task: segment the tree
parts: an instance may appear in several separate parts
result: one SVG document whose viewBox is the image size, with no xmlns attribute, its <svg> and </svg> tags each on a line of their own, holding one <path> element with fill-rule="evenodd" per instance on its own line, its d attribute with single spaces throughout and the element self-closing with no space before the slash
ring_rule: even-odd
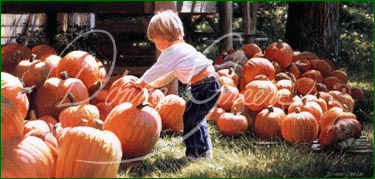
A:
<svg viewBox="0 0 375 179">
<path fill-rule="evenodd" d="M 320 58 L 335 57 L 338 55 L 339 26 L 339 15 L 340 3 L 336 2 L 308 2 L 310 3 L 302 2 L 304 3 L 296 2 L 290 2 L 288 10 L 288 17 L 286 27 L 285 37 L 286 41 L 291 45 L 294 50 L 303 51 L 310 51 L 316 53 Z"/>
</svg>

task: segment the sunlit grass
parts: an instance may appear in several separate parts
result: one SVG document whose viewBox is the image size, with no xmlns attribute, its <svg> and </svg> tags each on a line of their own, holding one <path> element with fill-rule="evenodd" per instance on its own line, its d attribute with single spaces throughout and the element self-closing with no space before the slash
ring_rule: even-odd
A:
<svg viewBox="0 0 375 179">
<path fill-rule="evenodd" d="M 359 154 L 347 153 L 334 150 L 323 152 L 312 151 L 309 145 L 292 145 L 281 140 L 276 144 L 265 145 L 257 144 L 260 140 L 250 133 L 244 135 L 236 138 L 223 136 L 219 134 L 214 124 L 210 123 L 210 131 L 212 138 L 214 149 L 214 160 L 200 160 L 192 162 L 188 162 L 184 157 L 185 148 L 180 134 L 163 134 L 156 145 L 153 153 L 146 159 L 134 167 L 122 168 L 119 173 L 119 177 L 182 177 L 186 178 L 191 177 L 249 177 L 253 178 L 259 177 L 346 177 L 341 175 L 350 175 L 349 171 L 353 175 L 358 175 L 361 177 L 373 177 L 373 153 L 363 153 Z M 373 123 L 364 123 L 363 128 L 363 135 L 368 136 L 370 142 L 373 143 Z"/>
</svg>

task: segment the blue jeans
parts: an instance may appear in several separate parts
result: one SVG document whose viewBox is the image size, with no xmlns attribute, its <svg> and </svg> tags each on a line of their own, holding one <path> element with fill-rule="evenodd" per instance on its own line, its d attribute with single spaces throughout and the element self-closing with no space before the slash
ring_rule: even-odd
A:
<svg viewBox="0 0 375 179">
<path fill-rule="evenodd" d="M 212 145 L 208 129 L 207 123 L 205 117 L 212 108 L 216 105 L 218 98 L 220 94 L 220 85 L 218 81 L 213 81 L 202 84 L 189 86 L 188 93 L 189 99 L 186 105 L 186 109 L 183 118 L 184 125 L 183 136 L 184 142 L 186 146 L 186 156 L 192 156 L 199 157 L 208 150 L 212 148 Z"/>
</svg>

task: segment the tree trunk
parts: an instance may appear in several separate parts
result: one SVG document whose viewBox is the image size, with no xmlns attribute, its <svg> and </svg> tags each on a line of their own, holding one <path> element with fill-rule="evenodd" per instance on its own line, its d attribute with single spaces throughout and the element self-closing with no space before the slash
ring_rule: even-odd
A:
<svg viewBox="0 0 375 179">
<path fill-rule="evenodd" d="M 232 50 L 233 48 L 233 37 L 230 35 L 227 34 L 229 34 L 233 32 L 233 26 L 232 28 L 233 20 L 233 3 L 232 1 L 228 1 L 226 2 L 219 2 L 219 7 L 220 15 L 219 22 L 221 30 L 221 35 L 229 35 L 227 36 L 229 37 L 222 39 L 224 40 L 220 43 L 219 50 L 221 52 L 227 50 Z"/>
<path fill-rule="evenodd" d="M 291 2 L 290 1 L 288 11 L 288 17 L 286 26 L 285 41 L 290 44 L 294 51 L 308 51 L 316 53 L 319 57 L 324 58 L 329 58 L 338 56 L 339 22 L 339 13 L 340 3 L 336 2 L 311 2 L 307 3 Z"/>
</svg>

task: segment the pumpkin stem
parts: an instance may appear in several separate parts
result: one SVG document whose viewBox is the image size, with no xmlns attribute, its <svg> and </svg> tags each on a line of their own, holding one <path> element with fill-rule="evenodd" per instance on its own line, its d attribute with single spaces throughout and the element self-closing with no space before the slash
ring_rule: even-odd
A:
<svg viewBox="0 0 375 179">
<path fill-rule="evenodd" d="M 67 95 L 69 99 L 72 104 L 72 106 L 76 106 L 79 104 L 76 103 L 76 99 L 75 98 L 71 92 L 70 91 Z"/>
<path fill-rule="evenodd" d="M 103 121 L 99 119 L 95 119 L 94 121 L 95 125 L 95 128 L 100 130 L 103 131 L 104 129 L 104 122 Z"/>
<path fill-rule="evenodd" d="M 60 73 L 60 75 L 61 79 L 66 80 L 69 78 L 68 72 L 66 71 L 64 71 Z"/>
<path fill-rule="evenodd" d="M 29 62 L 33 62 L 35 59 L 37 55 L 36 54 L 32 54 L 30 57 Z"/>
<path fill-rule="evenodd" d="M 233 68 L 229 68 L 228 74 L 231 75 L 235 72 L 234 71 Z"/>
<path fill-rule="evenodd" d="M 300 113 L 301 112 L 300 107 L 296 107 L 296 109 L 295 113 Z"/>
<path fill-rule="evenodd" d="M 307 101 L 307 98 L 305 96 L 302 100 L 302 104 L 305 105 L 306 105 Z"/>
<path fill-rule="evenodd" d="M 270 104 L 267 108 L 269 113 L 273 113 L 274 111 L 272 104 L 271 106 Z"/>
<path fill-rule="evenodd" d="M 320 99 L 321 98 L 320 93 L 321 92 L 317 92 L 317 96 L 316 94 L 317 99 Z"/>
<path fill-rule="evenodd" d="M 36 115 L 35 110 L 30 110 L 30 119 L 28 120 L 33 121 L 37 120 L 37 116 Z"/>
<path fill-rule="evenodd" d="M 150 105 L 149 103 L 141 103 L 143 104 L 139 104 L 138 106 L 135 107 L 140 110 L 147 106 L 151 106 Z"/>
<path fill-rule="evenodd" d="M 87 126 L 88 122 L 88 120 L 86 119 L 81 119 L 80 123 L 76 126 Z"/>
<path fill-rule="evenodd" d="M 280 49 L 280 48 L 284 47 L 282 45 L 283 41 L 280 39 L 278 39 L 276 47 Z"/>
</svg>

